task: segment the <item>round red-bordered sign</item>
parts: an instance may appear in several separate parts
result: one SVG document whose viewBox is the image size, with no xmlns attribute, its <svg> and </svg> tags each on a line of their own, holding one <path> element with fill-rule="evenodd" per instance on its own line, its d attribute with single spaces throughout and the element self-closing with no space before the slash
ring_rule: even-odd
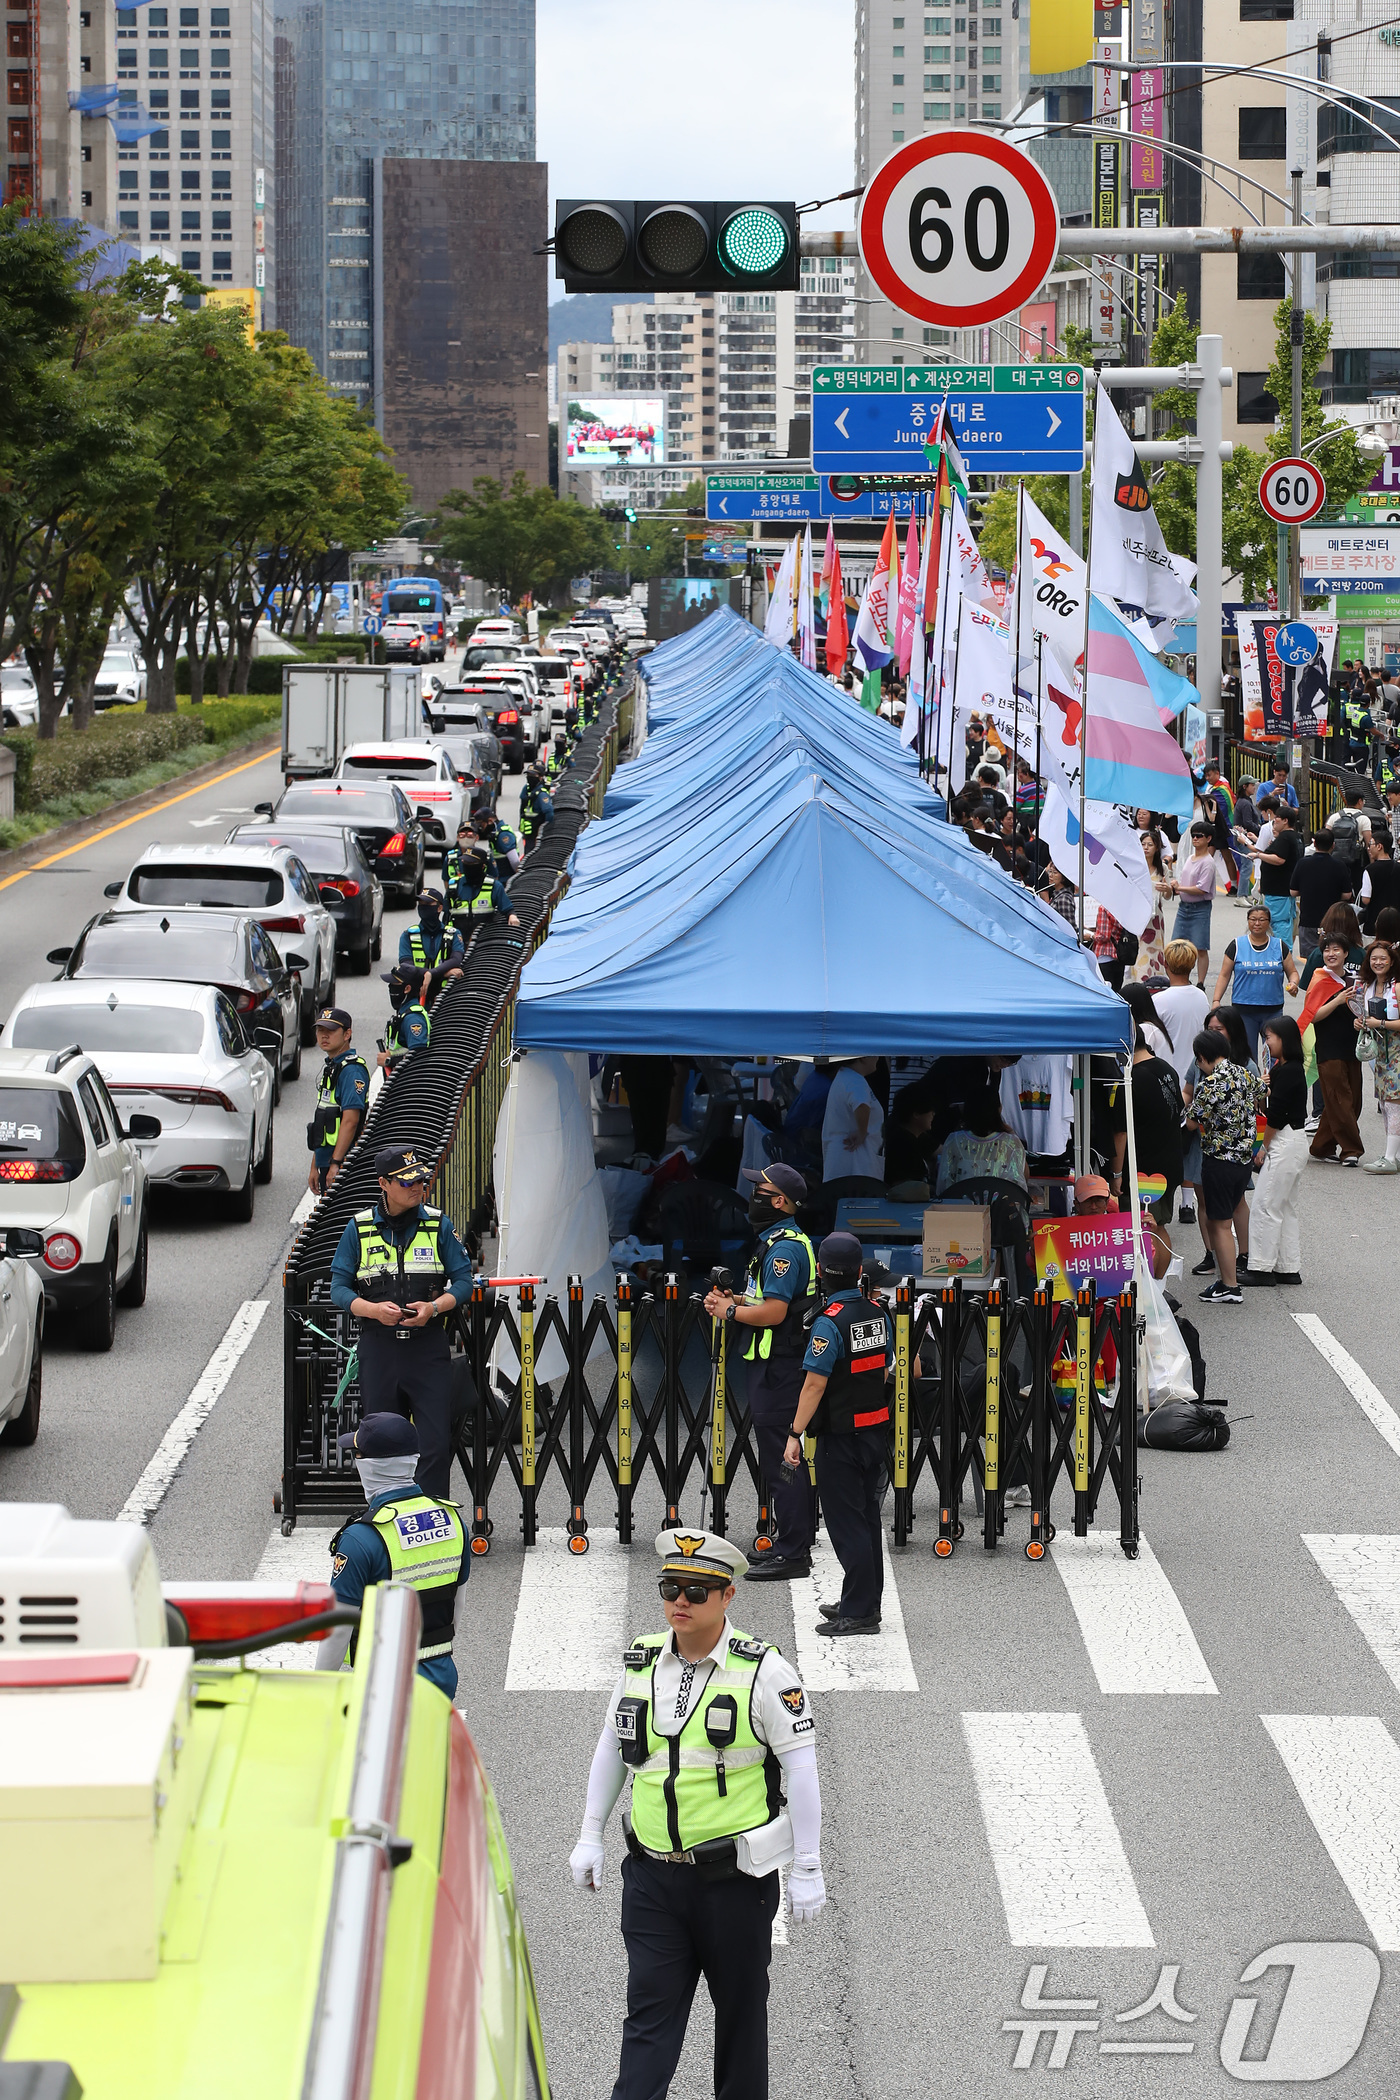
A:
<svg viewBox="0 0 1400 2100">
<path fill-rule="evenodd" d="M 923 136 L 896 149 L 875 172 L 862 197 L 857 224 L 863 264 L 882 293 L 904 314 L 944 327 L 967 327 L 998 320 L 1022 306 L 1044 282 L 1058 249 L 1059 211 L 1053 191 L 1035 162 L 1000 138 L 967 128 Z"/>
<path fill-rule="evenodd" d="M 1259 500 L 1267 515 L 1277 523 L 1288 525 L 1306 522 L 1320 511 L 1326 500 L 1325 480 L 1320 468 L 1313 462 L 1300 458 L 1287 458 L 1270 464 L 1261 477 L 1258 489 Z"/>
</svg>

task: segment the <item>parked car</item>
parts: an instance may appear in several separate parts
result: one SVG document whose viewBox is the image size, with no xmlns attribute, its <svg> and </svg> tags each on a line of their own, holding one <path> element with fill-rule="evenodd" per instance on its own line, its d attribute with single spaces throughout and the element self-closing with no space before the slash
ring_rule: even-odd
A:
<svg viewBox="0 0 1400 2100">
<path fill-rule="evenodd" d="M 429 661 L 429 643 L 422 627 L 415 621 L 397 616 L 384 621 L 378 638 L 386 661 L 405 660 L 424 662 Z"/>
<path fill-rule="evenodd" d="M 93 705 L 95 711 L 102 711 L 118 706 L 134 706 L 145 702 L 147 695 L 147 672 L 142 658 L 132 649 L 109 649 L 102 659 L 94 686 Z"/>
<path fill-rule="evenodd" d="M 47 960 L 61 966 L 60 981 L 99 978 L 141 978 L 216 985 L 226 992 L 256 1045 L 263 1050 L 273 1069 L 274 1099 L 280 1098 L 282 1076 L 296 1080 L 301 1066 L 301 994 L 298 970 L 310 971 L 310 960 L 298 951 L 283 960 L 271 938 L 251 915 L 172 906 L 167 911 L 106 911 L 89 920 L 73 946 L 50 950 Z"/>
<path fill-rule="evenodd" d="M 17 1251 L 8 1251 L 6 1231 L 0 1227 L 0 1444 L 26 1446 L 33 1444 L 38 1434 L 42 1394 L 44 1293 L 36 1266 Z"/>
<path fill-rule="evenodd" d="M 39 718 L 39 696 L 36 683 L 27 666 L 16 664 L 0 667 L 0 722 L 7 728 L 36 725 Z"/>
<path fill-rule="evenodd" d="M 440 748 L 447 754 L 462 785 L 470 813 L 493 809 L 500 789 L 502 773 L 502 754 L 500 742 L 494 734 L 481 729 L 469 729 L 445 735 L 437 740 Z"/>
<path fill-rule="evenodd" d="M 139 979 L 84 979 L 30 985 L 12 1012 L 0 1040 L 1 1048 L 54 1051 L 76 1042 L 95 1061 L 112 1098 L 130 1123 L 133 1113 L 156 1121 L 160 1135 L 137 1142 L 150 1188 L 228 1192 L 230 1215 L 245 1223 L 253 1218 L 255 1184 L 272 1180 L 274 1138 L 274 1084 L 269 1061 L 252 1040 L 227 993 L 210 985 Z"/>
<path fill-rule="evenodd" d="M 297 782 L 286 788 L 276 804 L 257 804 L 256 809 L 286 830 L 305 817 L 318 825 L 346 825 L 353 829 L 378 879 L 400 904 L 412 905 L 423 886 L 426 861 L 426 834 L 399 785 L 388 781 L 362 785 L 331 778 Z"/>
<path fill-rule="evenodd" d="M 333 821 L 321 827 L 313 819 L 300 819 L 293 831 L 262 823 L 238 826 L 228 834 L 226 845 L 251 848 L 260 845 L 286 848 L 300 859 L 318 886 L 319 895 L 335 922 L 337 952 L 344 955 L 350 974 L 366 975 L 381 953 L 384 891 L 354 831 Z"/>
<path fill-rule="evenodd" d="M 172 906 L 251 912 L 269 934 L 295 937 L 294 945 L 310 957 L 310 969 L 302 978 L 302 1044 L 314 1045 L 314 1014 L 320 1006 L 334 1002 L 337 936 L 336 920 L 322 899 L 318 885 L 293 849 L 263 843 L 234 854 L 224 845 L 150 846 L 124 881 L 107 885 L 104 895 L 122 901 L 122 907 L 162 911 Z"/>
<path fill-rule="evenodd" d="M 7 1256 L 31 1266 L 48 1306 L 68 1314 L 80 1345 L 102 1353 L 113 1345 L 117 1304 L 139 1308 L 146 1296 L 148 1244 L 146 1172 L 139 1145 L 162 1135 L 158 1119 L 133 1113 L 125 1128 L 94 1060 L 72 1043 L 56 1051 L 0 1049 L 0 1226 Z"/>
<path fill-rule="evenodd" d="M 451 761 L 439 745 L 423 738 L 351 744 L 343 752 L 334 777 L 347 780 L 388 780 L 397 782 L 402 788 L 426 834 L 443 855 L 454 840 L 463 814 L 471 806 L 463 786 L 457 779 Z"/>
</svg>

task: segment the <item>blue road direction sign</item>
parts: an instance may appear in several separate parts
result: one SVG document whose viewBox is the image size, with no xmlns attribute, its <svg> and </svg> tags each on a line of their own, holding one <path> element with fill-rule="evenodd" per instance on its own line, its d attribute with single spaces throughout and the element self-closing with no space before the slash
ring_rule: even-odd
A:
<svg viewBox="0 0 1400 2100">
<path fill-rule="evenodd" d="M 969 472 L 1000 474 L 1080 472 L 1085 466 L 1084 381 L 1079 366 L 1033 364 L 1008 366 L 833 366 L 814 369 L 812 412 L 813 467 L 818 475 L 921 473 L 929 468 L 925 448 L 937 425 L 939 407 L 946 390 L 948 426 Z"/>
<path fill-rule="evenodd" d="M 381 617 L 375 614 L 370 614 L 365 616 L 363 623 L 364 632 L 371 635 L 376 635 L 381 632 L 383 623 Z"/>
<path fill-rule="evenodd" d="M 914 499 L 908 492 L 850 488 L 850 476 L 834 477 L 839 486 L 813 473 L 773 473 L 761 474 L 710 474 L 707 479 L 706 518 L 713 523 L 756 522 L 760 524 L 789 525 L 833 519 L 882 519 L 892 513 L 900 519 L 911 515 Z"/>
</svg>

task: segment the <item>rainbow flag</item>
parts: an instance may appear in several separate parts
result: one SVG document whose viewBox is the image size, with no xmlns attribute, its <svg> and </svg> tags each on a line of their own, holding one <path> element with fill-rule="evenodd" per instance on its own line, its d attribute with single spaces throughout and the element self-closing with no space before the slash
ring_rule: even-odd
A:
<svg viewBox="0 0 1400 2100">
<path fill-rule="evenodd" d="M 1162 1173 L 1149 1174 L 1139 1171 L 1137 1175 L 1137 1190 L 1140 1203 L 1149 1205 L 1160 1200 L 1166 1195 L 1168 1186 L 1167 1177 Z"/>
</svg>

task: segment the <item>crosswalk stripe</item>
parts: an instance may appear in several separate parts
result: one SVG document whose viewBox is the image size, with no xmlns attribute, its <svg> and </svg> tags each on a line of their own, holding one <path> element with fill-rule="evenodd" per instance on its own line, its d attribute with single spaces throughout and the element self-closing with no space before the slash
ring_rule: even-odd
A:
<svg viewBox="0 0 1400 2100">
<path fill-rule="evenodd" d="M 1400 1457 L 1400 1417 L 1378 1388 L 1357 1362 L 1316 1315 L 1295 1312 L 1292 1317 L 1305 1335 L 1339 1377 L 1382 1438 L 1396 1455 Z"/>
<path fill-rule="evenodd" d="M 810 1692 L 879 1691 L 917 1692 L 919 1688 L 908 1643 L 887 1540 L 884 1544 L 884 1580 L 881 1629 L 877 1635 L 830 1638 L 817 1634 L 819 1604 L 839 1602 L 844 1576 L 826 1531 L 822 1530 L 812 1551 L 812 1576 L 795 1580 L 790 1585 L 798 1672 Z"/>
<path fill-rule="evenodd" d="M 1091 1531 L 1085 1539 L 1059 1535 L 1050 1555 L 1068 1592 L 1101 1692 L 1121 1694 L 1216 1694 L 1218 1689 L 1178 1597 L 1145 1536 L 1141 1540 L 1138 1560 L 1130 1561 L 1123 1555 L 1117 1533 Z"/>
<path fill-rule="evenodd" d="M 1400 1951 L 1400 1749 L 1380 1719 L 1373 1716 L 1263 1715 L 1262 1719 L 1288 1770 L 1304 1808 L 1381 1951 Z"/>
<path fill-rule="evenodd" d="M 279 1526 L 273 1530 L 258 1564 L 255 1580 L 329 1582 L 331 1570 L 330 1543 L 338 1526 L 298 1525 L 289 1537 L 283 1537 Z M 258 1653 L 250 1659 L 254 1667 L 313 1669 L 319 1643 L 289 1642 Z"/>
<path fill-rule="evenodd" d="M 1155 1945 L 1081 1716 L 1075 1713 L 994 1712 L 962 1714 L 962 1724 L 1013 1946 L 1148 1947 Z"/>
<path fill-rule="evenodd" d="M 1303 1535 L 1303 1541 L 1392 1682 L 1400 1689 L 1400 1535 Z"/>
<path fill-rule="evenodd" d="M 627 1635 L 626 1619 L 628 1558 L 613 1529 L 589 1529 L 589 1551 L 580 1557 L 570 1553 L 563 1527 L 541 1527 L 534 1547 L 524 1558 L 505 1683 L 506 1691 L 573 1691 L 611 1689 L 617 1679 Z"/>
</svg>

